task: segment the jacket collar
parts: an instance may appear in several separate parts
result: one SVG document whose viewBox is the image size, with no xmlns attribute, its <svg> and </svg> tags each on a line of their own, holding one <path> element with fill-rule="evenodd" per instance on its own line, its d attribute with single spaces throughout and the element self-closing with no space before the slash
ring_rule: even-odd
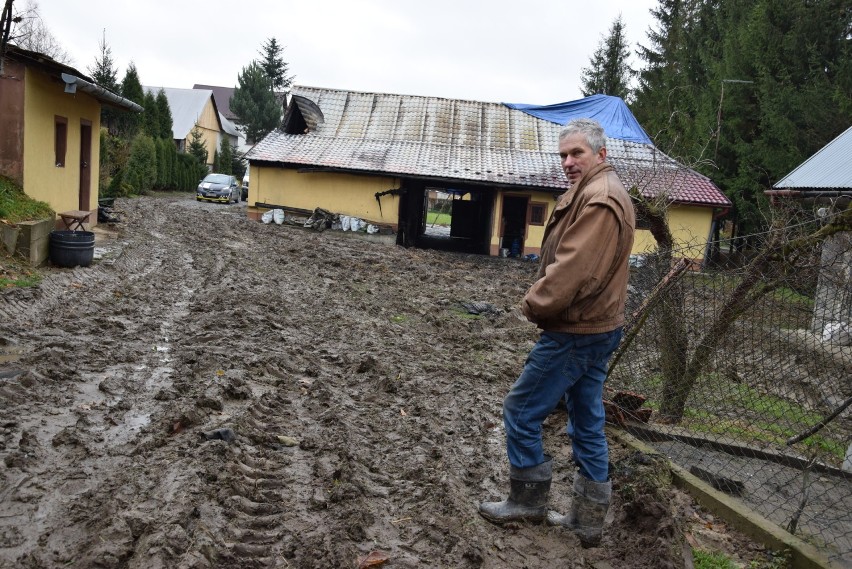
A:
<svg viewBox="0 0 852 569">
<path fill-rule="evenodd" d="M 566 192 L 561 195 L 557 204 L 556 209 L 562 209 L 569 206 L 572 202 L 575 196 L 592 180 L 600 174 L 614 169 L 609 162 L 605 161 L 591 169 L 581 178 L 577 184 L 571 186 Z"/>
</svg>

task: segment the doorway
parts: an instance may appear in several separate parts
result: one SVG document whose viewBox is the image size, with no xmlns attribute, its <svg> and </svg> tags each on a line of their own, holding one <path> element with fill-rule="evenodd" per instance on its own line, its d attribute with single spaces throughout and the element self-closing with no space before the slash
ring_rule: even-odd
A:
<svg viewBox="0 0 852 569">
<path fill-rule="evenodd" d="M 82 211 L 87 211 L 91 210 L 91 182 L 92 130 L 92 123 L 87 120 L 81 120 L 80 139 L 80 156 L 79 165 L 80 169 L 79 178 L 79 200 L 78 209 Z"/>
<path fill-rule="evenodd" d="M 527 228 L 527 214 L 529 202 L 529 196 L 523 196 L 503 195 L 500 231 L 500 248 L 507 250 L 508 256 L 519 257 L 523 255 Z"/>
</svg>

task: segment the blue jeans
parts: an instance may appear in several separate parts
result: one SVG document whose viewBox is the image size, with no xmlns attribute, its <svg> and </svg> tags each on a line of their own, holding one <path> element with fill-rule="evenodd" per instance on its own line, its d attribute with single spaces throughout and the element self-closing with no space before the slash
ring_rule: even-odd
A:
<svg viewBox="0 0 852 569">
<path fill-rule="evenodd" d="M 596 334 L 579 334 L 544 332 L 527 357 L 523 371 L 504 400 L 503 416 L 507 439 L 507 451 L 510 464 L 518 468 L 528 468 L 545 462 L 541 431 L 543 421 L 566 395 L 569 422 L 566 430 L 571 438 L 574 459 L 578 466 L 580 474 L 593 481 L 604 482 L 608 480 L 608 448 L 604 430 L 605 414 L 602 399 L 608 361 L 621 339 L 621 328 L 611 332 Z"/>
</svg>

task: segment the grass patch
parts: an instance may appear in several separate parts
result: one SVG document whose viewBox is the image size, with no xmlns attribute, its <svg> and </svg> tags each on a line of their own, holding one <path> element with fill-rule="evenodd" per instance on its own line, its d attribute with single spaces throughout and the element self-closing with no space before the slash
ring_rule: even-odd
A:
<svg viewBox="0 0 852 569">
<path fill-rule="evenodd" d="M 451 215 L 447 213 L 435 212 L 436 211 L 427 212 L 427 216 L 426 221 L 428 225 L 445 225 L 447 226 L 451 224 Z"/>
<path fill-rule="evenodd" d="M 738 569 L 738 566 L 725 555 L 720 553 L 711 552 L 707 552 L 699 550 L 693 550 L 693 559 L 695 569 Z"/>
<path fill-rule="evenodd" d="M 38 285 L 42 279 L 42 275 L 13 257 L 0 253 L 0 289 L 4 288 L 19 287 L 33 287 Z"/>
<path fill-rule="evenodd" d="M 729 382 L 715 372 L 702 376 L 688 399 L 680 426 L 696 433 L 745 441 L 758 441 L 782 448 L 787 448 L 786 441 L 820 422 L 824 418 L 821 413 L 808 410 L 795 402 L 776 395 L 765 393 L 747 385 Z M 840 439 L 836 433 L 826 430 L 815 434 L 798 443 L 797 446 L 843 462 L 849 441 Z M 657 414 L 661 407 L 660 395 L 663 381 L 661 374 L 651 374 L 638 390 L 657 394 L 643 404 Z"/>
<path fill-rule="evenodd" d="M 460 308 L 451 308 L 450 310 L 454 315 L 467 320 L 478 320 L 483 317 L 479 314 L 475 314 L 471 313 L 464 309 Z"/>
<path fill-rule="evenodd" d="M 24 221 L 31 221 L 54 217 L 55 213 L 47 203 L 35 200 L 24 194 L 20 186 L 8 178 L 0 176 L 0 219 L 15 224 Z"/>
</svg>

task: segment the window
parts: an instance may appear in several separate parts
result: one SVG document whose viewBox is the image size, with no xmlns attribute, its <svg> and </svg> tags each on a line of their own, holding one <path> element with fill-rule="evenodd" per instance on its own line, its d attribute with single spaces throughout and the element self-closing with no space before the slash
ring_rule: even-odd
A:
<svg viewBox="0 0 852 569">
<path fill-rule="evenodd" d="M 547 210 L 547 206 L 545 203 L 531 202 L 528 208 L 528 225 L 534 225 L 541 226 L 545 224 Z"/>
<path fill-rule="evenodd" d="M 67 117 L 55 116 L 55 167 L 65 167 L 66 152 L 67 146 Z"/>
</svg>

